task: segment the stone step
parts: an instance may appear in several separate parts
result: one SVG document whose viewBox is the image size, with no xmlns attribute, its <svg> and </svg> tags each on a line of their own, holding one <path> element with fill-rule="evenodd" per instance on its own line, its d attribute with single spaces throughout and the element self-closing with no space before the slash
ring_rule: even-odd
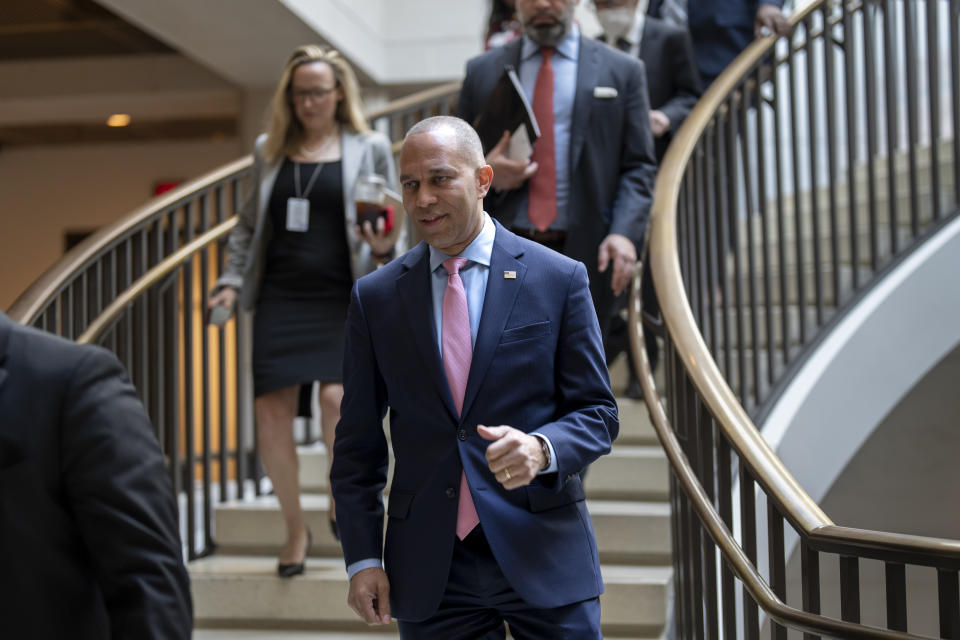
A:
<svg viewBox="0 0 960 640">
<path fill-rule="evenodd" d="M 596 461 L 590 468 L 587 484 L 589 495 L 593 498 L 647 500 L 666 500 L 669 492 L 666 459 L 660 446 L 623 445 L 618 443 L 614 444 L 612 452 Z M 321 443 L 299 448 L 301 490 L 305 493 L 325 493 L 328 487 L 327 456 L 325 448 Z M 386 493 L 390 492 L 394 460 L 391 453 Z"/>
<path fill-rule="evenodd" d="M 372 629 L 360 621 L 346 603 L 347 587 L 346 573 L 341 558 L 308 558 L 306 573 L 293 579 L 280 579 L 275 575 L 276 559 L 271 556 L 235 556 L 219 554 L 189 563 L 196 623 L 198 627 L 260 627 L 264 628 L 297 627 L 301 630 L 360 633 L 377 638 L 386 638 L 396 634 L 396 624 L 384 627 L 385 634 L 371 633 Z M 657 637 L 665 626 L 672 571 L 670 567 L 641 567 L 618 565 L 603 565 L 602 570 L 607 591 L 601 596 L 602 626 L 607 637 Z M 349 638 L 364 636 L 344 635 Z"/>
<path fill-rule="evenodd" d="M 611 501 L 590 499 L 588 503 L 597 539 L 600 556 L 602 562 L 667 564 L 671 561 L 670 550 L 670 511 L 668 502 Z M 215 508 L 214 523 L 218 552 L 239 555 L 267 554 L 277 552 L 284 539 L 284 525 L 275 496 L 262 496 L 246 502 L 228 502 Z M 306 494 L 300 497 L 306 520 L 313 536 L 312 556 L 339 556 L 339 546 L 329 530 L 329 498 L 321 494 Z"/>
</svg>

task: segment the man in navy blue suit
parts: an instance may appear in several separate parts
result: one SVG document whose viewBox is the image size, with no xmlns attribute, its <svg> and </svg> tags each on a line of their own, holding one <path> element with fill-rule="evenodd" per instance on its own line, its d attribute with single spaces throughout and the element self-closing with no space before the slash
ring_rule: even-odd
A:
<svg viewBox="0 0 960 640">
<path fill-rule="evenodd" d="M 493 178 L 475 131 L 459 118 L 435 117 L 413 126 L 402 145 L 400 167 L 404 207 L 425 241 L 400 258 L 355 283 L 348 318 L 344 371 L 345 390 L 337 432 L 331 479 L 350 584 L 349 603 L 368 624 L 383 624 L 397 617 L 402 638 L 504 638 L 506 621 L 514 638 L 601 638 L 599 596 L 603 589 L 596 544 L 579 471 L 609 450 L 619 425 L 584 265 L 506 230 L 482 209 Z M 388 408 L 395 464 L 384 545 L 382 490 L 386 484 L 388 448 L 382 422 Z M 458 352 L 450 344 L 462 338 L 466 346 Z"/>
</svg>

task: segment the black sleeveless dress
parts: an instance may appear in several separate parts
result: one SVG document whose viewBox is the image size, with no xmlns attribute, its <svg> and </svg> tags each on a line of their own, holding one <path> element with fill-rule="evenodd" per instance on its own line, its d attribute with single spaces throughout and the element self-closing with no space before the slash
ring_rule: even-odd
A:
<svg viewBox="0 0 960 640">
<path fill-rule="evenodd" d="M 341 382 L 346 316 L 352 282 L 349 249 L 346 242 L 342 185 L 342 170 L 340 161 L 325 163 L 307 195 L 310 205 L 308 229 L 304 232 L 287 230 L 287 199 L 295 196 L 294 170 L 300 170 L 300 185 L 305 189 L 318 164 L 314 163 L 293 163 L 288 159 L 281 165 L 268 205 L 272 232 L 265 255 L 264 274 L 254 315 L 253 364 L 255 396 L 285 387 L 316 382 Z"/>
</svg>

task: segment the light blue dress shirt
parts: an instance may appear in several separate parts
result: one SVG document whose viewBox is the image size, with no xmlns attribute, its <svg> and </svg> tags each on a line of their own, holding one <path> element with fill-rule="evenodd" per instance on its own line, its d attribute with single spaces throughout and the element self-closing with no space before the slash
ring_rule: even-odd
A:
<svg viewBox="0 0 960 640">
<path fill-rule="evenodd" d="M 496 227 L 488 214 L 484 212 L 484 224 L 479 234 L 458 256 L 469 259 L 460 272 L 466 295 L 471 328 L 472 342 L 475 346 L 487 283 L 490 273 L 490 264 L 496 231 Z M 430 246 L 431 287 L 434 324 L 436 328 L 438 349 L 442 359 L 442 306 L 448 278 L 448 274 L 442 264 L 449 256 Z M 370 558 L 357 561 L 346 567 L 349 580 L 361 570 L 382 566 L 379 558 Z M 550 452 L 550 465 L 541 474 L 556 472 L 558 465 L 553 445 L 547 437 L 541 434 L 536 435 L 545 441 Z"/>
<path fill-rule="evenodd" d="M 570 156 L 569 152 L 573 111 L 577 80 L 580 33 L 578 26 L 574 24 L 566 36 L 557 46 L 551 60 L 554 73 L 554 123 L 557 217 L 549 229 L 566 230 L 570 227 L 567 209 L 570 177 Z M 526 96 L 531 105 L 537 78 L 542 61 L 539 45 L 523 34 L 522 39 L 521 57 L 518 74 Z M 527 229 L 534 228 L 526 214 L 527 206 L 521 209 L 520 218 L 514 221 L 515 226 Z"/>
</svg>

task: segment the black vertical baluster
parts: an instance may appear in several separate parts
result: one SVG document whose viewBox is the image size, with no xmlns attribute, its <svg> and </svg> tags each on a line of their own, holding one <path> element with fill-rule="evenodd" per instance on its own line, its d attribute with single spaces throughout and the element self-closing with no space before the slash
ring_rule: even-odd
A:
<svg viewBox="0 0 960 640">
<path fill-rule="evenodd" d="M 185 481 L 187 512 L 187 523 L 188 557 L 192 559 L 197 557 L 196 504 L 195 480 L 197 468 L 195 440 L 195 396 L 193 384 L 194 354 L 193 279 L 192 260 L 188 260 L 179 270 L 173 288 L 181 293 L 182 305 L 180 315 L 182 336 L 183 378 L 181 382 L 183 393 L 184 418 L 183 428 L 185 448 Z"/>
<path fill-rule="evenodd" d="M 822 266 L 820 240 L 819 165 L 818 125 L 817 120 L 819 109 L 817 96 L 818 76 L 815 69 L 815 42 L 813 21 L 814 11 L 804 23 L 805 33 L 805 50 L 807 81 L 807 112 L 809 148 L 808 146 L 810 178 L 809 187 L 811 228 L 812 262 L 812 271 L 817 328 L 823 324 L 824 308 L 824 299 L 822 287 Z M 798 278 L 802 283 L 805 279 L 806 265 L 798 261 Z M 798 231 L 797 243 L 798 247 L 803 244 L 802 234 Z M 828 26 L 824 23 L 824 28 L 829 32 Z"/>
<path fill-rule="evenodd" d="M 950 56 L 951 66 L 952 107 L 953 135 L 954 204 L 960 203 L 960 0 L 950 0 L 949 16 L 951 52 Z"/>
<path fill-rule="evenodd" d="M 718 353 L 718 324 L 722 310 L 718 308 L 716 294 L 719 289 L 719 260 L 717 256 L 723 253 L 718 229 L 719 225 L 715 194 L 717 193 L 716 180 L 716 170 L 715 141 L 717 126 L 713 124 L 707 128 L 704 158 L 701 158 L 701 185 L 703 189 L 701 194 L 705 202 L 705 222 L 706 244 L 707 278 L 704 294 L 710 320 L 708 343 L 713 358 L 719 362 Z"/>
<path fill-rule="evenodd" d="M 717 477 L 718 493 L 717 502 L 719 514 L 729 531 L 733 531 L 734 527 L 732 512 L 732 473 L 731 454 L 729 442 L 718 425 L 717 442 Z M 736 630 L 737 620 L 734 576 L 732 570 L 726 562 L 721 562 L 721 590 L 723 605 L 722 625 L 724 632 L 724 638 L 737 638 Z"/>
<path fill-rule="evenodd" d="M 743 133 L 739 131 L 737 111 L 745 108 L 744 101 L 745 86 L 741 85 L 728 102 L 727 128 L 728 134 L 726 142 L 728 175 L 727 184 L 729 203 L 728 215 L 729 247 L 733 254 L 734 266 L 733 282 L 735 325 L 737 336 L 737 393 L 743 403 L 749 394 L 746 379 L 747 368 L 745 347 L 743 285 L 745 278 L 743 270 L 740 237 L 740 227 L 743 222 L 749 223 L 749 219 L 742 221 L 739 201 L 740 171 L 736 151 L 738 141 Z M 727 370 L 728 381 L 732 375 L 732 371 Z M 747 171 L 748 167 L 743 167 L 743 171 Z"/>
<path fill-rule="evenodd" d="M 135 327 L 136 341 L 137 373 L 133 376 L 136 380 L 136 385 L 145 406 L 150 406 L 151 400 L 149 388 L 150 373 L 152 366 L 148 352 L 149 347 L 147 343 L 151 321 L 145 298 L 140 297 L 133 303 L 136 311 L 136 323 Z M 145 227 L 137 234 L 139 266 L 138 276 L 143 277 L 150 268 L 148 252 L 148 232 Z"/>
<path fill-rule="evenodd" d="M 778 74 L 774 74 L 774 82 L 772 98 L 773 102 L 771 106 L 774 120 L 774 149 L 777 229 L 777 245 L 778 257 L 782 344 L 783 362 L 788 363 L 790 354 L 790 324 L 788 310 L 787 280 L 786 267 L 787 256 L 785 235 L 787 230 L 784 205 L 784 173 L 782 152 L 784 145 L 781 130 L 781 108 L 783 104 L 781 97 L 782 88 L 779 81 Z M 771 381 L 774 372 L 771 368 Z M 791 74 L 793 69 L 788 69 Z"/>
<path fill-rule="evenodd" d="M 940 632 L 941 638 L 960 638 L 960 583 L 958 583 L 958 570 L 952 570 L 938 569 L 938 589 Z"/>
<path fill-rule="evenodd" d="M 876 104 L 879 99 L 875 74 L 877 70 L 875 37 L 876 33 L 874 18 L 877 10 L 876 6 L 866 5 L 862 11 L 862 18 L 865 62 L 865 102 L 867 117 L 867 190 L 870 232 L 871 270 L 876 272 L 879 267 L 879 234 L 877 214 L 877 201 L 876 156 L 878 144 L 877 139 L 878 118 Z"/>
<path fill-rule="evenodd" d="M 128 320 L 124 323 L 123 344 L 125 358 L 124 359 L 128 372 L 133 372 L 133 367 L 134 350 L 133 347 L 133 330 L 134 326 L 132 313 L 133 309 L 127 314 Z M 132 237 L 128 237 L 124 243 L 124 267 L 123 290 L 128 289 L 134 280 L 133 264 L 133 241 Z"/>
<path fill-rule="evenodd" d="M 848 194 L 849 224 L 851 259 L 851 293 L 859 289 L 858 213 L 858 202 L 856 182 L 857 154 L 858 139 L 857 135 L 858 125 L 858 116 L 856 108 L 856 89 L 857 85 L 855 63 L 855 30 L 853 22 L 853 15 L 847 3 L 840 3 L 843 19 L 846 114 Z M 838 287 L 835 296 L 835 304 L 839 307 L 842 297 Z M 840 281 L 837 277 L 835 281 L 839 286 Z"/>
<path fill-rule="evenodd" d="M 789 73 L 789 92 L 791 129 L 791 156 L 793 175 L 794 205 L 793 209 L 796 256 L 795 257 L 795 268 L 797 272 L 798 294 L 797 298 L 799 329 L 799 341 L 801 346 L 806 343 L 806 303 L 805 286 L 803 271 L 805 265 L 803 257 L 802 186 L 800 177 L 799 132 L 799 119 L 797 113 L 797 72 L 793 47 L 789 47 L 787 59 Z M 786 276 L 785 266 L 781 266 L 781 275 Z M 786 294 L 785 279 L 782 289 Z M 805 33 L 803 37 L 809 37 L 809 33 Z"/>
<path fill-rule="evenodd" d="M 201 302 L 198 312 L 200 319 L 202 345 L 201 350 L 201 370 L 202 438 L 203 508 L 204 554 L 212 552 L 214 543 L 212 536 L 212 468 L 211 453 L 212 443 L 211 433 L 212 423 L 211 392 L 210 376 L 211 378 L 209 328 L 205 320 L 207 306 L 210 275 L 209 266 L 209 254 L 212 250 L 212 245 L 199 249 L 200 261 L 200 289 L 199 294 Z M 200 228 L 205 231 L 212 227 L 211 194 L 208 190 L 200 196 Z M 220 485 L 220 492 L 224 491 L 224 485 Z"/>
<path fill-rule="evenodd" d="M 763 95 L 762 75 L 758 69 L 755 78 L 755 91 L 754 102 L 756 110 L 756 118 L 757 136 L 755 148 L 758 166 L 757 202 L 761 236 L 760 240 L 762 267 L 763 310 L 766 339 L 767 385 L 772 386 L 775 372 L 774 356 L 775 352 L 774 321 L 772 311 L 771 261 L 770 254 L 771 231 L 768 206 L 767 158 L 766 139 L 764 128 L 766 120 L 764 116 L 766 109 L 766 102 Z M 756 400 L 759 405 L 765 396 L 757 379 Z M 758 324 L 754 321 L 753 331 L 756 337 L 758 330 Z M 774 84 L 777 71 L 776 67 L 771 72 Z M 756 319 L 757 307 L 755 304 L 754 317 Z M 774 149 L 772 153 L 778 153 L 779 149 Z"/>
<path fill-rule="evenodd" d="M 824 35 L 823 39 L 825 71 L 825 112 L 827 155 L 827 172 L 832 278 L 833 306 L 841 306 L 840 249 L 838 223 L 837 178 L 840 163 L 837 157 L 837 90 L 835 72 L 836 59 L 835 51 L 838 44 L 835 37 L 836 26 L 832 25 L 829 12 L 824 14 Z M 842 43 L 845 63 L 852 55 L 853 41 L 849 32 L 844 28 Z M 855 89 L 849 84 L 850 80 L 849 74 L 845 77 L 844 92 L 849 102 L 850 95 Z M 856 228 L 851 228 L 847 231 L 853 239 L 852 244 L 855 251 L 857 234 Z M 856 187 L 855 182 L 849 182 L 848 189 L 851 197 L 855 197 Z M 847 120 L 845 130 L 850 131 L 856 127 L 856 121 Z M 856 261 L 851 257 L 852 264 L 856 267 Z"/>
<path fill-rule="evenodd" d="M 179 318 L 175 311 L 177 303 L 177 292 L 168 279 L 158 297 L 161 306 L 160 313 L 163 322 L 161 351 L 164 365 L 162 405 L 168 432 L 168 457 L 170 465 L 174 494 L 179 498 L 183 490 L 183 478 L 181 465 L 180 446 L 179 393 L 178 395 L 180 354 Z M 192 538 L 189 528 L 186 537 Z"/>
<path fill-rule="evenodd" d="M 897 51 L 896 14 L 896 0 L 884 0 L 884 51 L 886 96 L 885 105 L 886 109 L 888 166 L 887 173 L 889 220 L 891 235 L 891 254 L 895 256 L 899 253 L 898 226 L 899 228 L 897 181 L 897 167 L 896 156 L 899 140 L 899 120 L 897 71 L 899 64 L 899 57 Z"/>
<path fill-rule="evenodd" d="M 246 424 L 244 417 L 247 403 L 246 390 L 242 368 L 244 364 L 244 358 L 242 354 L 242 330 L 245 323 L 244 314 L 238 310 L 235 316 L 235 337 L 233 346 L 237 363 L 236 372 L 235 409 L 236 418 L 235 422 L 236 460 L 238 491 L 237 500 L 245 500 L 245 486 L 248 479 L 252 481 L 253 475 L 250 469 L 250 454 L 247 449 Z M 259 496 L 259 489 L 255 487 L 255 493 Z"/>
<path fill-rule="evenodd" d="M 694 606 L 694 625 L 695 637 L 704 638 L 704 574 L 702 537 L 706 535 L 701 525 L 699 518 L 690 500 L 689 505 L 689 542 L 691 546 L 693 599 Z M 701 484 L 707 482 L 701 444 L 703 436 L 698 407 L 697 394 L 689 376 L 685 376 L 684 418 L 690 425 L 689 439 L 687 449 L 687 456 Z"/>
<path fill-rule="evenodd" d="M 772 589 L 782 602 L 786 602 L 786 588 L 784 534 L 783 518 L 774 500 L 768 496 L 767 504 L 768 557 L 770 576 L 770 585 Z M 771 620 L 771 640 L 787 640 L 787 628 Z"/>
<path fill-rule="evenodd" d="M 915 5 L 914 0 L 907 0 L 904 4 L 904 41 L 906 60 L 905 72 L 907 96 L 907 132 L 908 136 L 907 153 L 910 187 L 911 231 L 914 239 L 920 234 L 920 203 L 918 181 L 918 173 L 916 148 L 919 136 L 919 124 L 918 119 L 919 111 L 918 100 L 916 22 Z M 895 182 L 895 175 L 889 178 Z"/>
<path fill-rule="evenodd" d="M 859 573 L 859 558 L 850 556 L 839 556 L 840 576 L 841 604 L 841 616 L 844 621 L 860 623 L 860 596 Z"/>
<path fill-rule="evenodd" d="M 758 313 L 757 284 L 759 277 L 756 267 L 756 254 L 754 227 L 754 217 L 757 212 L 753 176 L 750 160 L 753 147 L 750 143 L 748 120 L 749 108 L 752 104 L 755 113 L 759 114 L 760 104 L 753 101 L 760 84 L 760 71 L 755 69 L 752 77 L 755 93 L 750 92 L 750 78 L 743 86 L 743 100 L 739 114 L 740 142 L 745 199 L 744 235 L 747 252 L 747 278 L 749 301 L 749 344 L 752 356 L 753 405 L 759 404 L 761 385 L 760 367 L 762 348 L 758 333 Z M 747 402 L 751 395 L 748 387 L 743 390 L 743 398 Z M 763 162 L 762 153 L 755 156 L 758 166 Z M 745 340 L 740 339 L 741 353 L 745 347 Z M 766 239 L 759 239 L 763 244 Z"/>
<path fill-rule="evenodd" d="M 68 285 L 65 289 L 62 297 L 63 313 L 63 327 L 61 335 L 69 340 L 74 340 L 76 336 L 74 332 L 74 318 L 75 314 L 74 289 L 72 285 Z"/>
<path fill-rule="evenodd" d="M 185 411 L 183 428 L 186 451 L 185 460 L 185 483 L 187 495 L 188 556 L 192 558 L 197 557 L 196 492 L 195 484 L 197 468 L 196 445 L 195 439 L 196 427 L 196 402 L 194 386 L 195 343 L 194 322 L 194 276 L 193 261 L 192 257 L 185 261 L 177 276 L 182 302 L 180 317 L 183 336 L 183 376 L 182 385 Z M 184 206 L 182 231 L 184 244 L 188 244 L 193 237 L 195 205 L 192 201 Z M 173 217 L 170 225 L 175 225 Z"/>
<path fill-rule="evenodd" d="M 706 529 L 701 526 L 703 555 L 703 572 L 705 603 L 705 637 L 714 640 L 719 639 L 718 626 L 718 594 L 717 590 L 716 547 Z M 712 505 L 716 504 L 714 452 L 715 446 L 714 422 L 709 410 L 699 399 L 697 405 L 697 414 L 700 436 L 700 462 L 702 471 L 701 482 Z"/>
<path fill-rule="evenodd" d="M 74 286 L 79 288 L 79 293 L 76 297 L 78 303 L 77 324 L 77 336 L 81 335 L 86 329 L 89 323 L 89 268 L 84 267 L 79 277 Z"/>
<path fill-rule="evenodd" d="M 689 637 L 689 627 L 685 626 L 686 614 L 688 605 L 686 596 L 685 569 L 688 563 L 686 553 L 683 511 L 683 499 L 684 493 L 679 487 L 674 474 L 671 472 L 671 529 L 674 564 L 675 617 L 680 637 Z M 675 405 L 677 393 L 677 356 L 668 332 L 664 337 L 664 377 L 666 389 L 666 405 L 665 409 L 671 427 L 677 434 L 679 425 L 676 419 Z"/>
<path fill-rule="evenodd" d="M 116 298 L 118 293 L 117 289 L 118 283 L 117 264 L 117 260 L 119 245 L 114 244 L 109 251 L 109 266 L 107 280 L 107 291 L 106 304 L 112 303 Z M 117 354 L 119 346 L 118 341 L 118 331 L 115 324 L 114 330 L 110 334 L 109 348 L 113 353 Z"/>
<path fill-rule="evenodd" d="M 88 323 L 94 318 L 98 316 L 103 312 L 104 308 L 105 272 L 103 262 L 106 256 L 102 256 L 97 259 L 95 266 L 94 289 L 92 296 L 94 303 L 94 311 L 90 318 L 88 318 Z"/>
<path fill-rule="evenodd" d="M 700 333 L 706 339 L 708 329 L 713 323 L 714 319 L 709 316 L 709 309 L 706 298 L 710 290 L 711 270 L 708 263 L 709 257 L 708 249 L 710 242 L 707 231 L 706 222 L 707 218 L 703 176 L 702 148 L 698 143 L 691 160 L 693 169 L 687 173 L 690 186 L 689 202 L 696 212 L 695 229 L 696 237 L 698 272 L 697 287 L 692 293 L 692 300 L 698 307 Z"/>
<path fill-rule="evenodd" d="M 702 604 L 696 599 L 694 583 L 699 577 L 694 570 L 693 519 L 693 514 L 689 499 L 681 493 L 682 507 L 680 514 L 681 545 L 684 559 L 681 578 L 684 586 L 683 599 L 686 604 L 684 608 L 683 626 L 688 637 L 695 637 L 695 612 Z M 675 379 L 674 392 L 674 420 L 677 427 L 677 438 L 685 454 L 691 458 L 690 443 L 693 437 L 691 426 L 686 420 L 686 396 L 688 385 L 688 379 L 681 363 L 675 363 L 674 372 Z"/>
<path fill-rule="evenodd" d="M 679 626 L 679 637 L 689 637 L 689 630 L 682 625 L 685 619 L 686 603 L 684 584 L 682 579 L 684 566 L 686 562 L 684 554 L 685 550 L 682 544 L 682 525 L 680 517 L 682 508 L 681 499 L 683 492 L 673 473 L 670 474 L 671 541 L 673 556 L 674 577 L 673 584 L 675 609 L 674 618 Z M 665 356 L 664 361 L 665 368 L 671 356 Z"/>
<path fill-rule="evenodd" d="M 885 562 L 885 582 L 887 613 L 887 625 L 891 630 L 900 631 L 907 631 L 907 596 L 905 572 L 905 567 L 902 563 Z"/>
<path fill-rule="evenodd" d="M 930 178 L 933 219 L 938 221 L 942 215 L 940 196 L 941 183 L 940 178 L 939 148 L 940 142 L 940 64 L 939 37 L 939 8 L 940 0 L 926 0 L 927 51 L 928 87 L 930 134 L 929 140 L 930 148 Z"/>
<path fill-rule="evenodd" d="M 705 328 L 705 324 L 703 292 L 705 288 L 703 282 L 705 275 L 704 255 L 703 218 L 702 203 L 699 198 L 695 183 L 696 174 L 688 167 L 685 173 L 683 182 L 686 206 L 690 208 L 692 215 L 692 219 L 694 266 L 694 278 L 689 288 L 688 296 L 694 311 L 696 321 L 702 336 Z"/>
<path fill-rule="evenodd" d="M 806 539 L 802 538 L 800 542 L 801 556 L 802 607 L 805 612 L 820 614 L 820 578 L 819 553 L 811 547 Z M 804 633 L 804 640 L 819 640 L 821 636 L 811 633 Z"/>
<path fill-rule="evenodd" d="M 732 375 L 731 336 L 729 305 L 730 305 L 729 276 L 727 272 L 727 256 L 730 249 L 730 236 L 729 225 L 730 219 L 729 202 L 725 191 L 730 188 L 728 172 L 728 149 L 729 141 L 725 139 L 723 116 L 717 115 L 716 120 L 716 182 L 718 209 L 718 218 L 717 259 L 719 267 L 720 288 L 722 298 L 719 304 L 722 316 L 724 375 L 729 381 Z M 729 117 L 729 109 L 726 116 Z"/>
<path fill-rule="evenodd" d="M 57 313 L 57 303 L 56 298 L 45 308 L 40 317 L 42 318 L 42 324 L 39 328 L 47 332 L 56 333 Z"/>
<path fill-rule="evenodd" d="M 755 567 L 757 562 L 756 512 L 754 488 L 754 480 L 741 459 L 740 464 L 740 491 L 742 548 L 747 557 Z M 746 586 L 743 586 L 743 601 L 745 632 L 746 640 L 759 640 L 759 620 L 757 603 L 752 599 Z"/>
</svg>

